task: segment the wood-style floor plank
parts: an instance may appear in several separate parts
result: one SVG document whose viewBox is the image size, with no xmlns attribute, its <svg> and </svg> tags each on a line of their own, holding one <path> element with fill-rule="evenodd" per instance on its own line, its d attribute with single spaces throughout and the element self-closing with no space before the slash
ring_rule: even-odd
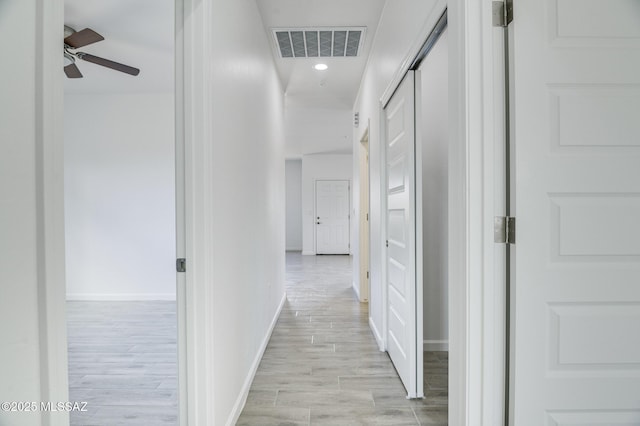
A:
<svg viewBox="0 0 640 426">
<path fill-rule="evenodd" d="M 351 287 L 352 272 L 350 256 L 302 256 L 296 253 L 287 253 L 287 301 L 260 365 L 238 425 L 326 424 L 335 425 L 401 424 L 446 425 L 448 396 L 447 382 L 448 356 L 446 352 L 425 352 L 425 400 L 407 400 L 405 391 L 387 354 L 379 351 L 368 325 L 367 305 L 358 302 Z M 178 425 L 177 390 L 176 323 L 175 302 L 68 302 L 70 401 L 86 401 L 88 412 L 71 412 L 71 425 L 85 426 L 138 425 Z"/>
<path fill-rule="evenodd" d="M 447 425 L 448 394 L 447 383 L 448 357 L 446 352 L 425 352 L 425 399 L 406 400 L 406 392 L 387 354 L 380 352 L 369 327 L 367 305 L 358 302 L 352 289 L 352 269 L 350 256 L 302 256 L 297 253 L 287 253 L 287 300 L 255 377 L 249 396 L 238 424 L 255 426 L 292 424 L 309 425 Z"/>
<path fill-rule="evenodd" d="M 71 412 L 71 425 L 83 426 L 144 425 L 178 425 L 176 306 L 174 302 L 155 301 L 143 302 L 91 302 L 69 301 L 67 307 L 68 351 L 69 357 L 69 401 L 87 401 L 86 412 Z"/>
</svg>

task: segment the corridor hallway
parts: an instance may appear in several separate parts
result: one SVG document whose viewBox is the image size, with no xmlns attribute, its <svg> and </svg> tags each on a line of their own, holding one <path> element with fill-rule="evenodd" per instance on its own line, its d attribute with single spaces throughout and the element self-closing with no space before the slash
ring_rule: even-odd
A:
<svg viewBox="0 0 640 426">
<path fill-rule="evenodd" d="M 287 253 L 286 282 L 287 299 L 255 377 L 244 409 L 237 425 L 310 425 L 447 425 L 447 367 L 448 357 L 446 352 L 425 352 L 425 400 L 406 400 L 406 393 L 387 354 L 379 350 L 368 324 L 367 305 L 359 303 L 351 287 L 352 273 L 350 256 L 302 256 L 298 253 Z"/>
</svg>

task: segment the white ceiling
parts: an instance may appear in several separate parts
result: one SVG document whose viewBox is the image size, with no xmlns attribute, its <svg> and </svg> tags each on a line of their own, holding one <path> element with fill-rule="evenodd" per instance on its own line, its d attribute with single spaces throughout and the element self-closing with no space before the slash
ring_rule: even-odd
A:
<svg viewBox="0 0 640 426">
<path fill-rule="evenodd" d="M 85 78 L 80 79 L 65 79 L 65 93 L 86 93 L 163 92 L 172 91 L 174 86 L 174 0 L 65 0 L 65 24 L 79 30 L 89 27 L 103 36 L 106 40 L 78 49 L 91 54 L 139 68 L 141 73 L 135 77 L 80 60 L 75 61 Z"/>
<path fill-rule="evenodd" d="M 288 98 L 310 106 L 352 108 L 375 32 L 385 1 L 381 0 L 256 0 L 265 28 L 265 36 L 269 41 L 279 74 Z M 79 30 L 88 27 L 104 36 L 105 40 L 85 47 L 79 50 L 142 69 L 140 75 L 135 77 L 79 60 L 77 64 L 85 78 L 72 80 L 65 78 L 65 92 L 70 93 L 87 93 L 102 92 L 111 93 L 165 91 L 173 91 L 174 77 L 173 63 L 174 41 L 174 0 L 65 0 L 65 24 Z M 355 58 L 322 58 L 329 67 L 327 71 L 316 71 L 312 66 L 321 60 L 308 58 L 300 59 L 280 58 L 270 30 L 274 27 L 320 27 L 325 26 L 366 26 L 366 36 L 359 56 Z"/>
<path fill-rule="evenodd" d="M 255 0 L 263 21 L 265 37 L 268 41 L 286 96 L 286 106 L 304 109 L 300 114 L 289 114 L 287 151 L 290 156 L 327 151 L 351 151 L 350 134 L 351 112 L 384 5 L 386 0 Z M 139 68 L 140 75 L 135 77 L 79 60 L 77 64 L 85 79 L 65 79 L 65 93 L 109 93 L 166 92 L 174 91 L 174 0 L 65 0 L 65 24 L 79 30 L 89 27 L 104 36 L 105 40 L 85 47 L 79 50 Z M 271 28 L 328 27 L 355 27 L 367 27 L 359 57 L 323 58 L 280 58 Z M 298 122 L 305 122 L 315 125 L 314 138 L 309 137 L 308 129 L 301 129 Z M 329 67 L 327 71 L 316 71 L 312 66 L 320 62 L 326 63 Z M 338 121 L 337 110 L 342 114 Z"/>
<path fill-rule="evenodd" d="M 256 0 L 272 50 L 280 77 L 288 99 L 295 98 L 296 102 L 318 107 L 330 107 L 351 108 L 355 100 L 375 32 L 385 1 L 381 0 Z M 344 27 L 359 26 L 366 27 L 366 36 L 359 56 L 354 58 L 280 58 L 275 41 L 271 34 L 271 28 L 310 27 L 323 27 L 326 26 Z M 312 66 L 319 62 L 325 63 L 330 67 L 325 71 L 317 71 Z"/>
</svg>

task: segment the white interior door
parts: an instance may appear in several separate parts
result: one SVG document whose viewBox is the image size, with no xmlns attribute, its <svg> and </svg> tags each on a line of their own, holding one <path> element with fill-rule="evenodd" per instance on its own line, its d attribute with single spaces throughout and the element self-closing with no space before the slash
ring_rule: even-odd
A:
<svg viewBox="0 0 640 426">
<path fill-rule="evenodd" d="M 517 232 L 512 326 L 514 330 L 511 425 L 640 425 L 640 198 L 640 2 L 636 0 L 520 0 L 515 3 L 512 37 L 513 103 Z"/>
<path fill-rule="evenodd" d="M 415 139 L 414 72 L 410 70 L 385 108 L 386 191 L 387 200 L 386 225 L 387 313 L 387 349 L 396 369 L 408 392 L 408 397 L 421 397 L 424 390 L 418 389 L 417 382 L 418 373 L 422 378 L 422 365 L 417 362 L 417 351 L 422 349 L 422 344 L 418 348 L 417 323 L 417 303 L 423 303 L 416 298 L 416 263 L 415 174 Z M 422 335 L 418 340 L 422 343 Z"/>
<path fill-rule="evenodd" d="M 316 181 L 316 254 L 349 254 L 349 238 L 350 234 L 349 223 L 349 212 L 350 208 L 349 197 L 349 181 L 343 180 L 325 180 L 321 181 Z"/>
</svg>

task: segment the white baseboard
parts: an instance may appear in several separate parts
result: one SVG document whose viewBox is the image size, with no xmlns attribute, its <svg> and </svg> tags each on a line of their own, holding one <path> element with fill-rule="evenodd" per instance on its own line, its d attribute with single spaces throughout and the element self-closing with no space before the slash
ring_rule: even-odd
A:
<svg viewBox="0 0 640 426">
<path fill-rule="evenodd" d="M 383 339 L 371 317 L 369 317 L 369 324 L 377 343 L 380 350 L 381 351 L 385 351 L 385 347 Z"/>
<path fill-rule="evenodd" d="M 117 293 L 113 294 L 99 293 L 69 293 L 65 296 L 67 301 L 176 301 L 176 293 Z"/>
<path fill-rule="evenodd" d="M 246 402 L 250 388 L 258 368 L 271 336 L 286 300 L 286 294 L 285 292 L 278 307 L 267 332 L 252 364 L 236 402 L 231 412 L 227 426 L 231 426 L 236 424 L 241 414 Z"/>
<path fill-rule="evenodd" d="M 304 251 L 303 249 L 302 254 L 303 255 L 316 255 L 316 253 L 312 251 Z"/>
<path fill-rule="evenodd" d="M 358 301 L 361 301 L 360 296 L 359 286 L 357 285 L 355 281 L 352 281 L 352 287 L 357 297 Z"/>
<path fill-rule="evenodd" d="M 448 347 L 449 343 L 448 340 L 424 340 L 423 343 L 423 350 L 426 351 L 448 351 Z"/>
</svg>

